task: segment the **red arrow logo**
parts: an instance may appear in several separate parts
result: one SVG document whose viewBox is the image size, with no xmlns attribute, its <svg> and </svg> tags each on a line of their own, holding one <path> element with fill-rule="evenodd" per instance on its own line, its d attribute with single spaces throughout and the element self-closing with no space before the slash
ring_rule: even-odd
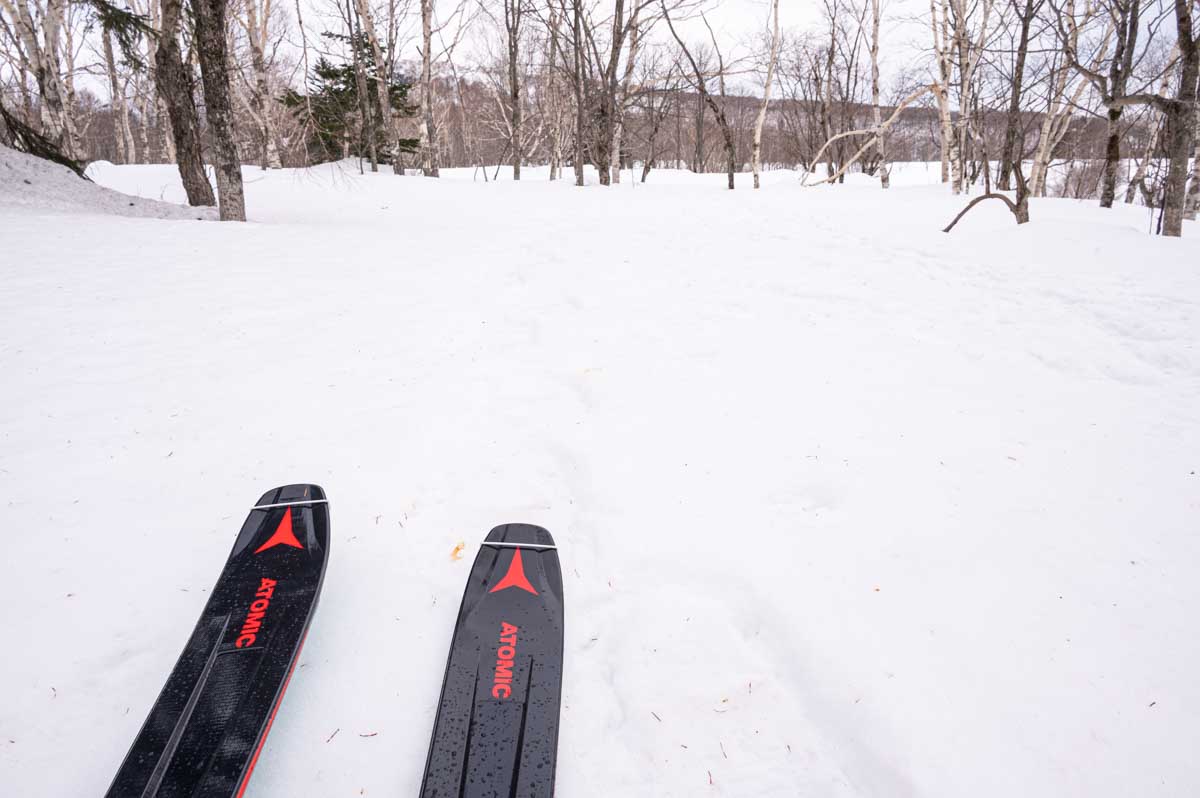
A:
<svg viewBox="0 0 1200 798">
<path fill-rule="evenodd" d="M 516 587 L 535 595 L 539 595 L 528 580 L 524 572 L 520 549 L 516 547 L 506 575 L 488 593 L 494 593 L 512 587 Z"/>
<path fill-rule="evenodd" d="M 274 534 L 253 553 L 257 554 L 279 545 L 284 545 L 296 548 L 303 549 L 302 545 L 296 537 L 293 528 L 291 507 L 288 507 Z"/>
</svg>

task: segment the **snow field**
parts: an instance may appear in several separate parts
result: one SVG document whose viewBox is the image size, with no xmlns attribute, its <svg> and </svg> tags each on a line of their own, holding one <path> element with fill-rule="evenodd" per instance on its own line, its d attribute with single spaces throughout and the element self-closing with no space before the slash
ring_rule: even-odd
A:
<svg viewBox="0 0 1200 798">
<path fill-rule="evenodd" d="M 1193 226 L 1177 241 L 1148 238 L 1145 210 L 1036 199 L 1021 229 L 999 203 L 977 207 L 949 236 L 939 232 L 965 201 L 947 195 L 924 164 L 903 168 L 886 194 L 862 178 L 840 187 L 801 188 L 793 173 L 767 172 L 761 192 L 723 190 L 723 176 L 656 171 L 646 185 L 577 189 L 534 170 L 522 184 L 472 182 L 471 170 L 451 170 L 439 181 L 356 173 L 348 164 L 247 175 L 248 225 L 122 218 L 0 201 L 5 246 L 0 283 L 0 511 L 8 554 L 0 561 L 0 634 L 13 643 L 0 665 L 0 785 L 17 795 L 94 795 L 105 789 L 188 635 L 251 501 L 273 485 L 313 480 L 329 492 L 334 537 L 321 607 L 247 796 L 412 796 L 418 788 L 454 617 L 474 549 L 493 524 L 518 520 L 547 526 L 560 543 L 568 617 L 558 796 L 1192 796 L 1200 789 L 1194 742 L 1200 729 L 1197 511 L 1200 507 L 1200 243 Z M 100 185 L 154 199 L 182 200 L 174 168 L 93 166 Z"/>
</svg>

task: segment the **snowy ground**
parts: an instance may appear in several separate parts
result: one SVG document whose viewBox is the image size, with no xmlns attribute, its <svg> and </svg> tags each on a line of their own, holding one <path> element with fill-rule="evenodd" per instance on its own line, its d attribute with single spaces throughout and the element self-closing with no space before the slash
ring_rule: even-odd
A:
<svg viewBox="0 0 1200 798">
<path fill-rule="evenodd" d="M 96 796 L 106 788 L 191 629 L 250 502 L 275 484 L 316 481 L 331 495 L 334 541 L 321 608 L 247 796 L 415 796 L 455 613 L 475 546 L 493 524 L 516 520 L 546 525 L 561 543 L 568 617 L 558 796 L 1194 796 L 1200 793 L 1200 634 L 1200 227 L 1189 225 L 1182 241 L 1150 238 L 1145 210 L 1035 200 L 1032 223 L 1018 229 L 1002 206 L 978 208 L 949 236 L 939 230 L 960 207 L 921 165 L 904 170 L 889 193 L 867 184 L 802 189 L 793 174 L 770 173 L 761 192 L 723 190 L 723 177 L 656 172 L 648 185 L 578 189 L 534 171 L 522 184 L 472 182 L 470 169 L 436 180 L 358 174 L 344 166 L 270 173 L 247 169 L 249 225 L 122 218 L 0 202 L 0 516 L 6 554 L 0 561 L 0 785 L 8 796 Z M 183 198 L 172 167 L 94 167 L 100 184 L 157 199 Z"/>
<path fill-rule="evenodd" d="M 217 219 L 214 208 L 191 208 L 152 197 L 131 196 L 90 182 L 82 181 L 70 170 L 50 162 L 0 145 L 0 209 L 23 208 L 38 212 L 105 214 L 136 217 L 171 219 Z M 111 168 L 111 164 L 102 161 L 93 168 L 96 173 L 102 173 Z"/>
</svg>

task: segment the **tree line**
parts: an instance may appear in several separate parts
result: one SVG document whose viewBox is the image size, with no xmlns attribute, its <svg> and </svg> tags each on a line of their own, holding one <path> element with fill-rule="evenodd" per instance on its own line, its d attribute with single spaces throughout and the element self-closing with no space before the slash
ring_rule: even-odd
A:
<svg viewBox="0 0 1200 798">
<path fill-rule="evenodd" d="M 781 29 L 778 0 L 767 0 L 754 34 L 733 37 L 714 30 L 700 0 L 222 0 L 0 0 L 0 132 L 11 144 L 56 153 L 67 161 L 172 162 L 178 165 L 190 203 L 220 205 L 222 219 L 244 219 L 241 164 L 270 169 L 355 157 L 368 169 L 435 177 L 445 167 L 474 167 L 481 179 L 494 179 L 501 164 L 520 180 L 522 166 L 546 166 L 551 180 L 570 174 L 582 186 L 585 164 L 594 168 L 602 185 L 645 179 L 659 166 L 725 174 L 732 190 L 736 173 L 779 168 L 800 169 L 806 184 L 843 182 L 849 173 L 865 173 L 887 189 L 893 162 L 940 162 L 941 179 L 954 194 L 1016 192 L 1015 210 L 1029 195 L 1092 198 L 1105 208 L 1122 201 L 1154 207 L 1160 233 L 1177 236 L 1200 205 L 1199 33 L 1194 23 L 1196 0 L 936 0 L 916 19 L 891 18 L 884 0 L 821 0 L 819 20 L 803 29 Z M 880 30 L 900 22 L 924 30 L 918 47 L 888 52 Z"/>
</svg>

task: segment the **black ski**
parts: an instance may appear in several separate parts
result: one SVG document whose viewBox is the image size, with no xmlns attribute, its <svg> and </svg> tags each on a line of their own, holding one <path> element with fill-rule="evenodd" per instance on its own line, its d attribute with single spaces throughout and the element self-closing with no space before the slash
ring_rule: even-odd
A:
<svg viewBox="0 0 1200 798">
<path fill-rule="evenodd" d="M 547 798 L 553 794 L 557 747 L 563 654 L 563 608 L 562 577 L 553 538 L 544 528 L 523 524 L 507 524 L 491 530 L 472 567 L 455 628 L 421 791 L 422 798 Z"/>
<path fill-rule="evenodd" d="M 226 565 L 185 648 L 108 791 L 108 798 L 227 798 L 243 794 L 295 664 L 320 593 L 329 545 L 329 512 L 323 489 L 314 485 L 289 485 L 265 493 L 244 522 Z"/>
</svg>

